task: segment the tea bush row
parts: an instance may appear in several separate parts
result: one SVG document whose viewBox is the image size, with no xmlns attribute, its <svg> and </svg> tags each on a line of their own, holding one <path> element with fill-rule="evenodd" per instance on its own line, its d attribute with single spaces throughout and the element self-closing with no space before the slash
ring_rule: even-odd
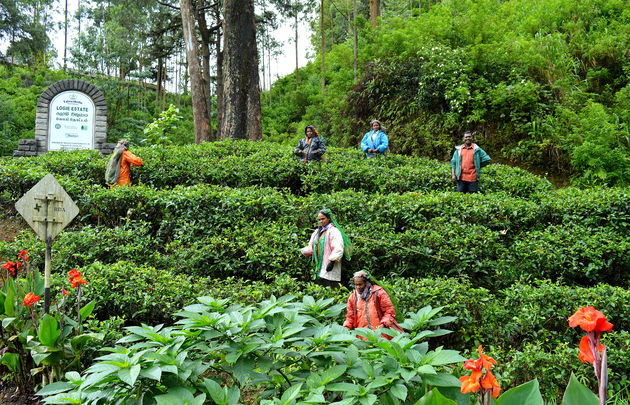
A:
<svg viewBox="0 0 630 405">
<path fill-rule="evenodd" d="M 628 196 L 625 190 L 593 191 L 602 197 L 603 204 L 592 209 L 594 215 L 589 217 L 587 206 L 578 207 L 572 202 L 579 201 L 574 192 L 557 192 L 566 205 L 561 205 L 551 197 L 537 204 L 501 194 L 467 196 L 454 193 L 372 195 L 351 191 L 327 195 L 297 197 L 274 190 L 254 187 L 237 189 L 200 185 L 193 187 L 179 187 L 172 190 L 158 190 L 142 187 L 103 189 L 80 196 L 81 218 L 55 240 L 56 265 L 70 267 L 86 265 L 96 260 L 108 263 L 121 258 L 162 268 L 179 268 L 182 272 L 215 277 L 239 276 L 256 279 L 271 279 L 281 272 L 307 280 L 312 276 L 312 264 L 298 253 L 298 249 L 308 241 L 317 209 L 326 206 L 331 207 L 355 245 L 354 258 L 343 266 L 349 272 L 366 268 L 378 274 L 396 274 L 410 276 L 461 275 L 477 279 L 485 285 L 507 286 L 514 281 L 547 278 L 582 285 L 598 281 L 627 286 L 626 273 L 630 267 L 628 222 L 622 207 Z M 4 245 L 7 252 L 20 247 L 24 240 Z M 43 243 L 33 240 L 31 249 L 43 249 Z M 581 191 L 587 197 L 591 191 Z"/>
<path fill-rule="evenodd" d="M 171 188 L 179 185 L 212 184 L 236 187 L 256 185 L 291 190 L 293 194 L 328 193 L 350 188 L 367 192 L 400 193 L 409 191 L 424 192 L 434 190 L 452 190 L 450 164 L 429 159 L 390 155 L 385 158 L 367 160 L 359 150 L 352 149 L 330 148 L 326 155 L 327 162 L 303 164 L 292 154 L 292 150 L 272 143 L 241 141 L 223 141 L 175 147 L 137 148 L 133 152 L 143 159 L 144 165 L 132 171 L 132 182 L 145 184 L 154 188 Z M 13 160 L 7 159 L 0 161 L 1 188 L 10 190 L 19 196 L 29 189 L 20 186 L 21 182 L 9 184 L 16 176 L 29 177 L 29 172 L 36 172 L 35 177 L 42 177 L 47 173 L 87 182 L 94 185 L 104 184 L 104 172 L 108 159 L 93 151 L 51 152 L 38 157 Z M 489 192 L 502 191 L 515 195 L 524 196 L 551 189 L 550 183 L 523 170 L 500 165 L 493 165 L 484 170 L 483 189 Z"/>
</svg>

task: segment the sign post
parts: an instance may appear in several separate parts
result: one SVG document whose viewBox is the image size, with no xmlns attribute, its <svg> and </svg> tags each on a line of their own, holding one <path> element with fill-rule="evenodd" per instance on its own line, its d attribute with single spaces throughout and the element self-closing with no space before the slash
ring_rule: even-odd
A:
<svg viewBox="0 0 630 405">
<path fill-rule="evenodd" d="M 52 174 L 48 174 L 15 203 L 16 209 L 41 239 L 46 242 L 45 263 L 45 292 L 44 296 L 45 312 L 49 313 L 50 301 L 51 268 L 52 254 L 52 241 L 72 220 L 80 211 L 71 198 L 56 180 Z"/>
</svg>

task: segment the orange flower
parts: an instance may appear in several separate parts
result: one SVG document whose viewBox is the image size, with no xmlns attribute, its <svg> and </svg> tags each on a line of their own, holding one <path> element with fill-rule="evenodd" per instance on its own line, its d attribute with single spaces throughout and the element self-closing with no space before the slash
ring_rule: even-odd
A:
<svg viewBox="0 0 630 405">
<path fill-rule="evenodd" d="M 25 297 L 23 302 L 23 306 L 27 306 L 32 307 L 32 305 L 36 302 L 40 300 L 40 296 L 37 296 L 35 295 L 31 292 L 29 292 Z"/>
<path fill-rule="evenodd" d="M 28 251 L 22 249 L 18 257 L 19 259 L 23 259 L 24 261 L 28 261 Z"/>
<path fill-rule="evenodd" d="M 593 364 L 595 360 L 595 358 L 589 345 L 589 338 L 585 335 L 581 340 L 579 346 L 579 358 L 583 363 L 587 362 Z M 599 352 L 603 352 L 603 345 L 600 343 L 598 348 Z"/>
<path fill-rule="evenodd" d="M 585 308 L 583 307 L 579 309 L 570 317 L 568 319 L 570 327 L 575 327 L 579 325 L 584 331 L 589 332 L 597 331 L 595 332 L 611 331 L 613 326 L 610 322 L 608 322 L 604 314 L 591 306 Z"/>
<path fill-rule="evenodd" d="M 497 364 L 496 360 L 482 353 L 482 348 L 481 344 L 478 348 L 480 360 L 482 364 L 484 369 L 488 371 L 492 368 L 492 363 Z"/>
<path fill-rule="evenodd" d="M 79 276 L 76 277 L 70 280 L 72 288 L 76 288 L 79 284 L 83 284 L 87 285 L 89 283 L 79 275 Z"/>
<path fill-rule="evenodd" d="M 463 376 L 459 378 L 462 384 L 461 389 L 461 393 L 477 392 L 480 388 L 480 384 L 479 379 L 481 378 L 482 372 L 481 370 L 473 370 L 470 376 Z"/>
<path fill-rule="evenodd" d="M 501 390 L 501 388 L 498 383 L 498 382 L 493 374 L 489 371 L 487 371 L 485 376 L 481 382 L 482 387 L 488 390 L 492 389 L 492 397 L 497 398 Z"/>
<path fill-rule="evenodd" d="M 66 290 L 65 289 L 62 285 L 62 294 L 68 296 L 66 295 L 70 295 L 70 292 Z"/>
<path fill-rule="evenodd" d="M 466 369 L 480 371 L 482 370 L 482 360 L 480 359 L 469 359 L 464 362 L 463 368 Z"/>
</svg>

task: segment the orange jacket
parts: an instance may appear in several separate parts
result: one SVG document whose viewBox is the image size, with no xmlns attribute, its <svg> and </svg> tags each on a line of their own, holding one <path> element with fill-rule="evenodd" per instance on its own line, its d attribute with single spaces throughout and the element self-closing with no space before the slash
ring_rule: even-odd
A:
<svg viewBox="0 0 630 405">
<path fill-rule="evenodd" d="M 130 165 L 139 166 L 143 165 L 142 159 L 134 155 L 127 150 L 123 150 L 121 159 L 120 170 L 118 179 L 117 184 L 122 187 L 131 183 L 130 178 Z"/>
<path fill-rule="evenodd" d="M 374 330 L 385 327 L 395 329 L 401 332 L 404 332 L 397 323 L 395 317 L 396 316 L 394 307 L 388 295 L 383 288 L 377 285 L 373 285 L 372 290 L 367 302 L 360 298 L 356 290 L 350 295 L 348 300 L 346 320 L 343 326 L 350 329 L 361 328 L 369 328 Z M 384 337 L 391 339 L 391 337 L 383 334 Z"/>
</svg>

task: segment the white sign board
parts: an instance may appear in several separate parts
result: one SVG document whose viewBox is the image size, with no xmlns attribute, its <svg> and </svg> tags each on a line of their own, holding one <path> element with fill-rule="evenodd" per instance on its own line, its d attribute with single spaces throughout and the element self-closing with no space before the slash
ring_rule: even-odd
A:
<svg viewBox="0 0 630 405">
<path fill-rule="evenodd" d="M 64 91 L 56 95 L 49 104 L 48 149 L 50 151 L 81 149 L 94 149 L 95 105 L 91 98 L 84 93 L 78 91 L 70 90 Z"/>
<path fill-rule="evenodd" d="M 16 210 L 20 213 L 40 238 L 45 241 L 47 237 L 53 238 L 65 228 L 79 212 L 78 208 L 71 198 L 57 181 L 52 174 L 48 174 L 27 192 L 15 205 Z"/>
</svg>

